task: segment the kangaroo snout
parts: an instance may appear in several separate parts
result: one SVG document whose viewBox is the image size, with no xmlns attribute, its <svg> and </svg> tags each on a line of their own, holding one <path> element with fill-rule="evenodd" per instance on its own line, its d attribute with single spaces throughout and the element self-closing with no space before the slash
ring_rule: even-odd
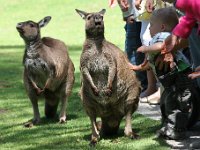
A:
<svg viewBox="0 0 200 150">
<path fill-rule="evenodd" d="M 21 22 L 19 23 L 17 23 L 16 27 L 17 29 L 22 27 L 23 23 Z"/>
<path fill-rule="evenodd" d="M 17 23 L 16 27 L 18 31 L 21 30 L 22 30 L 23 23 L 21 22 L 19 23 Z"/>
</svg>

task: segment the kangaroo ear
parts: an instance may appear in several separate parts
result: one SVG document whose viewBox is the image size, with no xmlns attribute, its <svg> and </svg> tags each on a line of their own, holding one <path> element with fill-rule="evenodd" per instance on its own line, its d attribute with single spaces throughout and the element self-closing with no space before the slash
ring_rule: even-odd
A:
<svg viewBox="0 0 200 150">
<path fill-rule="evenodd" d="M 105 14 L 106 10 L 107 9 L 102 9 L 99 13 L 103 15 Z"/>
<path fill-rule="evenodd" d="M 38 22 L 40 28 L 46 26 L 49 22 L 51 19 L 51 18 L 52 17 L 48 16 L 44 18 Z"/>
<path fill-rule="evenodd" d="M 89 13 L 76 9 L 75 9 L 78 14 L 84 19 L 85 19 L 88 14 Z"/>
</svg>

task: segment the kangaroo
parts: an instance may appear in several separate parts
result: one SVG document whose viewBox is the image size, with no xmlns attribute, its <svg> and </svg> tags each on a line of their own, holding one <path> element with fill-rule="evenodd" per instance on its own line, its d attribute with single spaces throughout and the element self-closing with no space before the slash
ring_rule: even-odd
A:
<svg viewBox="0 0 200 150">
<path fill-rule="evenodd" d="M 48 16 L 43 19 L 37 23 L 33 21 L 27 21 L 18 23 L 16 27 L 20 35 L 25 43 L 25 51 L 23 59 L 24 71 L 23 81 L 29 98 L 32 104 L 34 116 L 31 122 L 28 122 L 26 125 L 27 127 L 33 124 L 39 124 L 41 120 L 39 111 L 38 106 L 38 98 L 42 96 L 45 98 L 45 114 L 47 118 L 54 118 L 56 115 L 58 104 L 61 99 L 61 108 L 59 118 L 59 122 L 62 123 L 66 122 L 66 107 L 67 99 L 71 92 L 74 82 L 75 77 L 74 76 L 74 66 L 68 54 L 66 45 L 62 41 L 48 37 L 41 38 L 40 32 L 40 28 L 41 28 L 47 25 L 52 17 Z"/>
<path fill-rule="evenodd" d="M 89 13 L 76 9 L 77 13 L 85 20 L 85 26 L 86 38 L 84 43 L 82 52 L 80 60 L 80 67 L 82 82 L 80 93 L 82 102 L 87 114 L 90 118 L 92 129 L 92 134 L 90 144 L 95 145 L 100 137 L 100 134 L 107 135 L 111 135 L 116 134 L 119 128 L 120 123 L 123 117 L 125 117 L 126 123 L 124 131 L 125 135 L 131 138 L 136 138 L 139 136 L 132 131 L 131 119 L 133 112 L 137 109 L 139 100 L 140 88 L 140 83 L 136 77 L 135 73 L 129 69 L 128 60 L 125 54 L 117 47 L 113 44 L 107 41 L 104 36 L 104 24 L 103 17 L 106 10 L 104 9 L 99 12 L 95 13 Z M 101 123 L 96 122 L 97 117 L 101 117 Z"/>
</svg>

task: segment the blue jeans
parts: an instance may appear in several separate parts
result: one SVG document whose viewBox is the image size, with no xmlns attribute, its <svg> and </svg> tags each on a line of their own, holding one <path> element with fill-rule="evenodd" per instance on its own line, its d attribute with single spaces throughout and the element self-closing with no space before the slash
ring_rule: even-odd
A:
<svg viewBox="0 0 200 150">
<path fill-rule="evenodd" d="M 197 66 L 200 66 L 200 59 L 199 61 L 200 55 L 200 35 L 197 34 L 197 28 L 193 28 L 192 32 L 191 33 L 189 38 L 190 50 L 191 55 L 192 59 L 192 61 L 195 69 Z M 199 88 L 200 86 L 200 78 L 198 78 L 197 81 Z"/>
<path fill-rule="evenodd" d="M 135 64 L 138 65 L 142 63 L 145 57 L 144 53 L 137 53 L 137 48 L 141 46 L 142 44 L 140 39 L 141 23 L 142 22 L 135 22 L 131 24 L 126 24 L 125 27 L 126 34 L 125 47 L 125 51 L 130 62 L 135 65 Z M 147 87 L 147 78 L 146 71 L 136 71 L 136 75 L 139 80 L 140 80 L 141 84 L 141 85 L 144 91 Z"/>
</svg>

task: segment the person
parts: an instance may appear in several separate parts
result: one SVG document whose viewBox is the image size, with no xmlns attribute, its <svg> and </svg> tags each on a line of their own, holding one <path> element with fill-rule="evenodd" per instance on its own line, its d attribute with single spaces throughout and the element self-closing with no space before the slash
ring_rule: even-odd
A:
<svg viewBox="0 0 200 150">
<path fill-rule="evenodd" d="M 187 62 L 186 58 L 184 56 L 179 50 L 174 53 L 168 53 L 164 59 L 169 59 L 166 61 L 170 62 L 169 68 L 159 68 L 155 61 L 157 57 L 161 55 L 161 51 L 163 50 L 163 41 L 172 33 L 170 33 L 173 29 L 178 23 L 178 17 L 175 10 L 170 7 L 168 8 L 163 8 L 153 11 L 152 15 L 150 19 L 150 32 L 152 39 L 149 46 L 142 46 L 136 51 L 142 52 L 147 54 L 145 62 L 137 66 L 133 66 L 133 68 L 138 70 L 143 69 L 148 69 L 150 65 L 158 79 L 164 88 L 161 97 L 160 105 L 162 117 L 162 125 L 161 129 L 157 133 L 158 137 L 162 137 L 175 140 L 186 138 L 186 134 L 188 121 L 189 112 L 190 106 L 189 108 L 189 103 L 193 97 L 192 97 L 194 89 L 192 80 L 187 77 L 191 71 L 190 66 Z"/>
<path fill-rule="evenodd" d="M 118 3 L 121 9 L 123 16 L 123 20 L 126 21 L 125 30 L 126 34 L 125 45 L 125 51 L 129 60 L 132 64 L 139 64 L 143 62 L 144 58 L 144 54 L 142 53 L 138 53 L 136 52 L 137 48 L 141 46 L 142 45 L 140 37 L 141 26 L 141 22 L 137 19 L 133 18 L 137 16 L 138 16 L 138 10 L 134 7 L 135 0 L 117 0 Z M 136 72 L 136 74 L 141 83 L 142 89 L 142 91 L 145 91 L 147 87 L 147 78 L 145 70 L 144 72 Z"/>
<path fill-rule="evenodd" d="M 194 67 L 196 67 L 195 72 L 192 73 L 187 76 L 191 78 L 192 79 L 196 79 L 197 77 L 198 90 L 200 87 L 200 71 L 199 73 L 200 67 L 200 60 L 199 62 L 200 53 L 199 48 L 200 50 L 200 37 L 198 33 L 199 33 L 199 29 L 200 27 L 198 23 L 199 23 L 200 19 L 200 1 L 198 0 L 189 1 L 183 0 L 164 0 L 171 3 L 174 3 L 175 7 L 185 12 L 185 16 L 183 17 L 181 21 L 176 27 L 172 33 L 172 35 L 167 38 L 164 44 L 165 50 L 163 53 L 169 52 L 178 49 L 177 47 L 183 47 L 184 40 L 189 37 L 189 41 L 190 49 L 192 60 L 194 64 Z M 197 142 L 193 142 L 189 145 L 191 149 L 199 149 L 200 147 L 200 143 L 198 140 Z"/>
<path fill-rule="evenodd" d="M 141 63 L 144 59 L 144 54 L 140 53 L 136 53 L 136 49 L 142 44 L 143 45 L 147 45 L 151 39 L 149 31 L 149 21 L 148 21 L 150 14 L 146 12 L 144 8 L 144 4 L 147 2 L 143 0 L 142 7 L 143 5 L 142 10 L 138 10 L 140 6 L 141 1 L 135 0 L 118 0 L 118 2 L 123 13 L 124 19 L 125 20 L 127 20 L 127 23 L 125 27 L 126 31 L 126 38 L 125 47 L 128 57 L 132 64 L 136 64 L 137 65 Z M 145 73 L 145 72 L 136 72 L 137 75 L 142 84 L 143 90 L 143 91 L 140 96 L 140 102 L 147 102 L 151 104 L 157 104 L 159 103 L 160 95 L 160 90 L 157 86 L 157 82 L 155 77 L 152 71 L 150 70 L 148 71 L 147 72 L 147 77 Z M 138 42 L 139 39 L 141 43 L 136 45 L 138 46 L 133 46 L 137 44 L 133 44 Z M 127 2 L 126 4 L 130 7 L 124 7 L 125 5 L 125 1 Z M 141 27 L 141 22 L 139 21 L 142 21 L 142 25 Z M 133 36 L 136 35 L 138 36 Z"/>
<path fill-rule="evenodd" d="M 145 7 L 148 2 L 151 2 L 148 0 L 135 0 L 135 6 L 139 13 L 138 18 L 141 22 L 141 28 L 140 37 L 142 44 L 147 46 L 149 43 L 149 42 L 151 39 L 149 28 L 149 19 L 151 15 L 151 13 L 147 12 L 146 8 Z M 147 102 L 150 104 L 159 104 L 160 100 L 160 88 L 158 83 L 157 85 L 157 81 L 154 74 L 153 74 L 152 70 L 146 70 L 147 76 L 148 85 L 146 90 L 145 91 L 141 93 L 140 98 L 140 102 Z M 160 4 L 159 6 L 161 7 Z"/>
<path fill-rule="evenodd" d="M 191 50 L 192 50 L 191 53 L 195 67 L 197 67 L 195 72 L 189 75 L 189 77 L 193 79 L 199 77 L 200 77 L 200 71 L 199 73 L 200 66 L 198 68 L 197 65 L 200 65 L 200 61 L 199 60 L 200 53 L 198 52 L 200 47 L 200 39 L 199 35 L 196 37 L 195 36 L 194 32 L 198 33 L 199 34 L 200 28 L 199 24 L 198 24 L 200 21 L 200 1 L 198 0 L 173 0 L 164 0 L 168 2 L 173 2 L 175 3 L 175 7 L 185 12 L 185 16 L 182 17 L 179 23 L 174 29 L 172 32 L 172 36 L 171 34 L 165 41 L 165 43 L 166 51 L 163 51 L 163 53 L 169 52 L 176 48 L 179 44 L 179 47 L 184 41 L 184 39 L 186 39 L 190 36 Z M 200 80 L 198 80 L 198 84 L 200 88 Z M 190 34 L 191 34 L 192 34 L 191 37 Z"/>
</svg>

